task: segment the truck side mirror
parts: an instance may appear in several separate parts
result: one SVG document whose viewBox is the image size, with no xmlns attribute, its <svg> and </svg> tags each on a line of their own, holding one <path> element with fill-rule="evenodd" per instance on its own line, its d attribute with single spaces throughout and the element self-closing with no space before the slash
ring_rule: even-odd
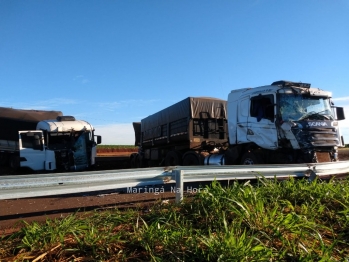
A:
<svg viewBox="0 0 349 262">
<path fill-rule="evenodd" d="M 96 143 L 99 144 L 101 144 L 102 140 L 102 137 L 100 135 L 96 135 L 97 141 Z"/>
<path fill-rule="evenodd" d="M 336 111 L 336 120 L 344 120 L 345 118 L 344 108 L 342 107 L 335 107 Z"/>
</svg>

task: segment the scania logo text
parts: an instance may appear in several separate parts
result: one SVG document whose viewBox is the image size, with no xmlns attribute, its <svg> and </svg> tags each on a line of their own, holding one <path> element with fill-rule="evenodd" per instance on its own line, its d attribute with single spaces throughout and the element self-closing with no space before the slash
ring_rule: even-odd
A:
<svg viewBox="0 0 349 262">
<path fill-rule="evenodd" d="M 329 125 L 325 122 L 310 122 L 307 124 L 311 127 L 320 127 L 318 126 L 322 127 L 327 126 Z"/>
</svg>

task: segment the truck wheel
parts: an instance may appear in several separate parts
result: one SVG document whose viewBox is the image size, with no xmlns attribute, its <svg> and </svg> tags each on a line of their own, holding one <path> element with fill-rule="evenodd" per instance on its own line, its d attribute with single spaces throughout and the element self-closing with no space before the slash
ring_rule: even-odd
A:
<svg viewBox="0 0 349 262">
<path fill-rule="evenodd" d="M 260 164 L 264 164 L 264 162 L 262 158 L 261 158 L 259 154 L 256 154 L 252 152 L 248 152 L 244 154 L 241 160 L 241 164 L 244 165 L 251 165 Z"/>
<path fill-rule="evenodd" d="M 136 153 L 132 153 L 130 156 L 130 164 L 131 168 L 136 168 L 136 158 L 138 154 Z"/>
<path fill-rule="evenodd" d="M 135 159 L 135 162 L 136 168 L 142 168 L 144 166 L 143 163 L 143 159 L 141 155 L 139 154 L 138 154 Z"/>
<path fill-rule="evenodd" d="M 20 165 L 20 160 L 19 156 L 11 156 L 10 159 L 10 166 L 14 171 L 15 169 L 15 171 L 19 169 Z"/>
<path fill-rule="evenodd" d="M 200 165 L 200 156 L 199 156 L 195 153 L 188 153 L 190 154 L 186 154 L 183 159 L 183 165 L 186 166 L 193 166 Z"/>
<path fill-rule="evenodd" d="M 181 156 L 179 152 L 175 151 L 170 151 L 166 154 L 165 161 L 165 165 L 168 166 L 174 166 L 181 165 Z"/>
<path fill-rule="evenodd" d="M 5 153 L 0 153 L 0 166 L 3 166 L 8 165 L 8 155 Z"/>
</svg>

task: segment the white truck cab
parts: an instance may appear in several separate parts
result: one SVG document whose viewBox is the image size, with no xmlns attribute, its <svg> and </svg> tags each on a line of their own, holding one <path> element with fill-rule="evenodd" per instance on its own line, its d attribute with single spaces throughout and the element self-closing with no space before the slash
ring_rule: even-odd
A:
<svg viewBox="0 0 349 262">
<path fill-rule="evenodd" d="M 250 156 L 254 153 L 254 162 L 277 163 L 316 162 L 320 160 L 320 155 L 326 161 L 338 161 L 337 148 L 345 145 L 338 126 L 338 120 L 345 120 L 343 108 L 335 107 L 331 100 L 332 93 L 315 88 L 311 88 L 310 84 L 285 81 L 277 81 L 270 85 L 253 88 L 245 88 L 231 91 L 228 97 L 227 109 L 229 133 L 229 142 L 230 146 L 242 145 L 246 146 L 242 151 Z M 243 156 L 241 162 L 247 164 L 253 162 L 251 157 L 246 160 Z"/>
<path fill-rule="evenodd" d="M 20 166 L 29 168 L 36 171 L 43 170 L 83 170 L 95 164 L 96 150 L 96 145 L 101 143 L 101 136 L 94 136 L 94 129 L 92 125 L 85 121 L 77 120 L 73 117 L 69 116 L 60 116 L 53 120 L 45 120 L 38 122 L 36 130 L 19 131 L 19 146 Z"/>
</svg>

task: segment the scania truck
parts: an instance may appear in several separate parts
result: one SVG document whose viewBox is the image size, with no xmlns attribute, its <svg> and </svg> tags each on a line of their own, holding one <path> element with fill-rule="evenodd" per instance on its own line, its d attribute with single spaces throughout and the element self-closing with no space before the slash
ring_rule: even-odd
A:
<svg viewBox="0 0 349 262">
<path fill-rule="evenodd" d="M 312 87 L 307 83 L 280 80 L 268 85 L 252 88 L 243 88 L 230 91 L 227 101 L 214 98 L 200 98 L 190 97 L 141 120 L 141 122 L 133 123 L 136 138 L 135 145 L 139 146 L 139 152 L 131 155 L 131 166 L 205 165 L 268 164 L 309 163 L 338 161 L 338 147 L 344 147 L 344 141 L 339 128 L 339 121 L 345 119 L 343 108 L 334 106 L 331 92 Z"/>
<path fill-rule="evenodd" d="M 84 170 L 91 167 L 95 164 L 96 152 L 96 145 L 101 143 L 101 137 L 94 134 L 95 129 L 90 123 L 81 120 L 77 120 L 72 116 L 64 116 L 61 111 L 28 110 L 0 107 L 0 165 L 8 165 L 14 169 L 23 168 L 27 168 L 36 171 L 73 171 Z"/>
</svg>

